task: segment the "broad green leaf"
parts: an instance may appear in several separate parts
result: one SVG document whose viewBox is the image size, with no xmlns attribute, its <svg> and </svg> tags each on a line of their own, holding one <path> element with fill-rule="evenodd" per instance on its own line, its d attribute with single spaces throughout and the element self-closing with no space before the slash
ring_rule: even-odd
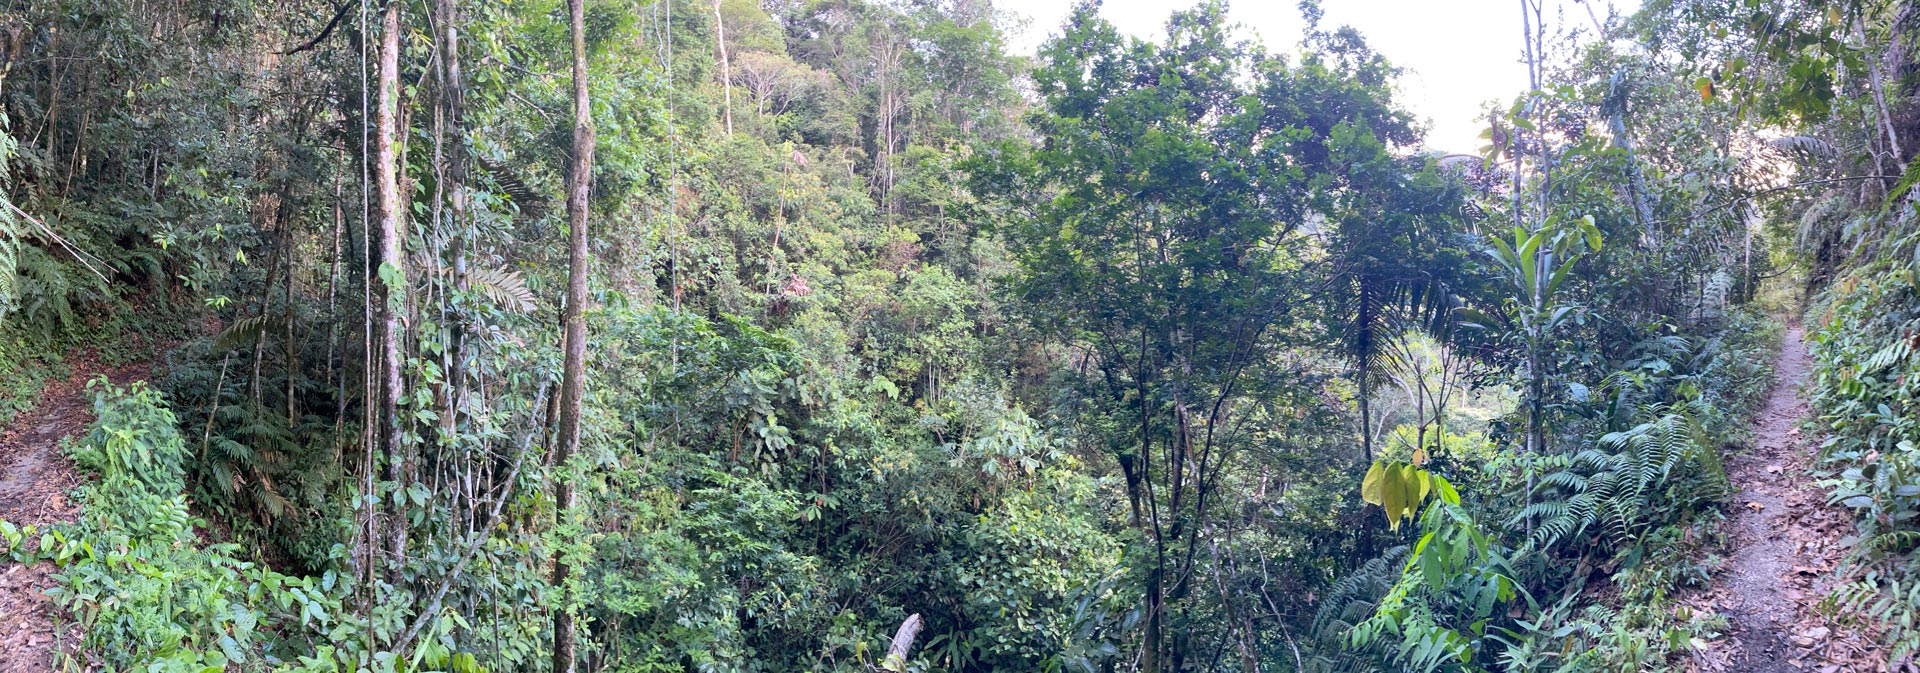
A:
<svg viewBox="0 0 1920 673">
<path fill-rule="evenodd" d="M 1436 553 L 1438 549 L 1445 545 L 1429 544 L 1424 547 L 1419 555 L 1419 563 L 1423 578 L 1429 586 L 1436 590 L 1443 588 L 1447 583 L 1446 568 L 1440 560 L 1440 554 Z"/>
<path fill-rule="evenodd" d="M 1454 486 L 1447 480 L 1439 475 L 1432 475 L 1431 477 L 1434 482 L 1435 489 L 1440 499 L 1445 502 L 1452 505 L 1460 505 L 1460 497 L 1458 492 Z"/>
</svg>

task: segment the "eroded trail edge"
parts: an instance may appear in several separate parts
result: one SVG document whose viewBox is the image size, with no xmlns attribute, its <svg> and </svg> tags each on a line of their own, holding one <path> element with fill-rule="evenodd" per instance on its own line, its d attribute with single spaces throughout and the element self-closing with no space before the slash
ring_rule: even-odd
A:
<svg viewBox="0 0 1920 673">
<path fill-rule="evenodd" d="M 1795 325 L 1788 329 L 1775 363 L 1775 382 L 1766 404 L 1754 420 L 1754 448 L 1731 456 L 1726 464 L 1733 491 L 1727 527 L 1731 550 L 1714 588 L 1703 596 L 1704 607 L 1730 616 L 1733 636 L 1700 651 L 1699 662 L 1704 670 L 1770 672 L 1811 671 L 1884 671 L 1884 657 L 1867 634 L 1829 622 L 1814 608 L 1829 591 L 1833 572 L 1846 551 L 1838 541 L 1853 528 L 1847 512 L 1825 505 L 1825 496 L 1806 474 L 1818 443 L 1798 429 L 1810 410 L 1800 394 L 1810 365 L 1802 327 Z"/>
<path fill-rule="evenodd" d="M 67 495 L 79 482 L 79 477 L 62 449 L 64 439 L 83 435 L 92 419 L 92 395 L 85 382 L 103 374 L 118 386 L 147 378 L 150 368 L 143 364 L 106 369 L 87 358 L 70 359 L 75 372 L 69 379 L 53 383 L 41 393 L 33 408 L 18 415 L 0 432 L 0 510 L 0 518 L 19 525 L 45 526 L 74 519 L 78 509 Z M 44 591 L 52 585 L 53 566 L 46 562 L 27 565 L 0 561 L 0 643 L 0 673 L 38 673 L 54 670 L 54 646 L 72 646 L 74 633 L 56 634 L 60 624 Z"/>
</svg>

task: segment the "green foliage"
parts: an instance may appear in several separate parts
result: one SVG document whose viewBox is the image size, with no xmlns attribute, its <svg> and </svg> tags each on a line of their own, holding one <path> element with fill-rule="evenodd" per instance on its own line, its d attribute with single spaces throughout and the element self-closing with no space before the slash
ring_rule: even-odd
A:
<svg viewBox="0 0 1920 673">
<path fill-rule="evenodd" d="M 1497 456 L 1487 470 L 1451 473 L 1466 480 L 1462 500 L 1444 508 L 1438 500 L 1421 516 L 1421 536 L 1383 558 L 1405 557 L 1398 572 L 1371 563 L 1338 582 L 1315 618 L 1313 634 L 1339 653 L 1322 651 L 1314 665 L 1325 670 L 1640 670 L 1664 665 L 1698 638 L 1715 638 L 1726 631 L 1724 616 L 1675 613 L 1669 603 L 1673 591 L 1709 580 L 1708 548 L 1727 486 L 1717 450 L 1742 438 L 1737 428 L 1766 392 L 1772 369 L 1750 364 L 1770 357 L 1779 329 L 1738 311 L 1720 333 L 1699 340 L 1654 339 L 1580 397 L 1555 404 L 1555 418 L 1591 434 L 1574 438 L 1583 448 L 1547 454 Z M 1618 606 L 1588 605 L 1582 590 L 1590 573 L 1608 571 L 1622 591 Z M 1472 498 L 1480 488 L 1496 494 L 1531 494 L 1532 505 L 1521 506 L 1519 497 Z M 1444 450 L 1433 458 L 1434 469 L 1453 469 Z"/>
<path fill-rule="evenodd" d="M 77 465 L 102 477 L 101 482 L 90 490 L 90 494 L 103 498 L 126 500 L 127 508 L 112 513 L 139 514 L 144 511 L 161 509 L 158 499 L 173 500 L 184 488 L 183 476 L 187 453 L 174 416 L 165 406 L 158 392 L 139 382 L 128 392 L 120 391 L 102 379 L 94 379 L 88 387 L 96 390 L 94 406 L 96 420 L 85 439 L 74 446 L 70 454 Z M 138 530 L 140 521 L 97 521 L 96 525 L 105 530 Z"/>
<path fill-rule="evenodd" d="M 1107 604 L 1125 596 L 1103 581 L 1121 572 L 1121 541 L 1098 525 L 1101 518 L 1094 508 L 1095 485 L 1076 474 L 1071 462 L 1050 467 L 1030 489 L 1010 493 L 994 510 L 982 513 L 967 535 L 977 563 L 954 567 L 955 587 L 966 591 L 966 613 L 979 619 L 978 627 L 951 637 L 968 647 L 941 664 L 958 669 L 967 661 L 1010 664 L 1035 653 L 1051 654 L 1071 646 L 1083 616 L 1073 612 L 1077 599 Z"/>
<path fill-rule="evenodd" d="M 1694 87 L 1703 99 L 1725 95 L 1770 121 L 1781 122 L 1825 120 L 1842 101 L 1842 72 L 1859 73 L 1865 64 L 1857 42 L 1853 17 L 1867 10 L 1865 5 L 1849 3 L 1738 2 L 1654 3 L 1636 19 L 1653 49 L 1677 53 L 1695 77 Z"/>
<path fill-rule="evenodd" d="M 0 408 L 0 423 L 11 422 L 17 414 L 32 408 L 48 385 L 73 376 L 73 358 L 109 366 L 119 366 L 155 357 L 167 344 L 186 337 L 194 327 L 190 322 L 192 312 L 173 307 L 153 304 L 143 297 L 131 305 L 115 302 L 119 308 L 109 315 L 76 326 L 70 330 L 59 327 L 56 321 L 39 322 L 15 319 L 0 321 Z"/>
<path fill-rule="evenodd" d="M 1640 540 L 1635 538 L 1670 522 L 1681 520 L 1719 501 L 1729 488 L 1714 447 L 1706 443 L 1686 408 L 1652 408 L 1639 412 L 1649 419 L 1627 430 L 1606 434 L 1591 447 L 1574 453 L 1543 456 L 1528 468 L 1539 472 L 1538 486 L 1546 496 L 1516 514 L 1517 521 L 1538 520 L 1525 548 L 1552 548 L 1583 535 L 1606 539 L 1605 546 L 1638 551 Z"/>
<path fill-rule="evenodd" d="M 1885 574 L 1878 570 L 1871 570 L 1835 588 L 1820 604 L 1820 610 L 1841 623 L 1867 623 L 1886 631 L 1888 660 L 1899 660 L 1920 651 L 1920 633 L 1910 626 L 1920 614 L 1916 614 L 1916 599 L 1920 599 L 1920 589 L 1916 589 L 1912 564 L 1892 569 Z M 1864 553 L 1875 554 L 1887 551 L 1870 542 L 1860 548 Z"/>
<path fill-rule="evenodd" d="M 77 620 L 84 650 L 113 670 L 190 671 L 197 673 L 234 666 L 263 670 L 299 657 L 317 655 L 332 670 L 335 645 L 354 642 L 365 625 L 355 625 L 343 604 L 348 588 L 332 573 L 319 577 L 289 577 L 240 558 L 237 544 L 201 544 L 183 492 L 187 452 L 172 415 L 156 391 L 139 383 L 124 390 L 95 381 L 97 421 L 71 451 L 76 463 L 93 474 L 94 481 L 80 490 L 81 520 L 46 530 L 30 553 L 9 536 L 17 556 L 53 561 L 59 568 L 50 597 Z"/>
<path fill-rule="evenodd" d="M 1446 479 L 1412 464 L 1375 461 L 1362 480 L 1361 495 L 1365 502 L 1382 507 L 1391 528 L 1396 530 L 1402 521 L 1414 519 L 1420 508 L 1430 495 L 1438 500 L 1459 504 L 1459 494 Z"/>
<path fill-rule="evenodd" d="M 1917 567 L 1911 554 L 1920 538 L 1920 454 L 1915 448 L 1920 439 L 1920 390 L 1913 386 L 1920 364 L 1913 356 L 1913 333 L 1920 324 L 1920 303 L 1909 275 L 1877 272 L 1891 263 L 1884 259 L 1862 266 L 1830 288 L 1829 321 L 1811 338 L 1814 367 L 1810 398 L 1819 420 L 1809 426 L 1824 433 L 1817 473 L 1832 502 L 1856 513 L 1852 558 L 1862 573 L 1830 596 L 1827 605 L 1845 619 L 1856 615 L 1874 621 L 1888 632 L 1890 658 L 1899 659 L 1920 650 L 1920 632 L 1913 628 L 1910 596 Z"/>
<path fill-rule="evenodd" d="M 1499 616 L 1497 609 L 1517 598 L 1526 598 L 1516 572 L 1508 565 L 1507 554 L 1460 503 L 1457 495 L 1450 497 L 1444 492 L 1421 516 L 1421 535 L 1408 554 L 1408 559 L 1398 579 L 1378 601 L 1371 616 L 1346 630 L 1347 647 L 1404 670 L 1432 671 L 1468 668 L 1479 654 L 1488 650 L 1489 621 Z"/>
<path fill-rule="evenodd" d="M 586 69 L 595 130 L 588 366 L 580 452 L 556 465 L 559 294 L 569 265 L 557 201 L 572 150 L 563 78 L 572 65 L 562 2 L 400 2 L 400 264 L 374 263 L 362 56 L 373 27 L 252 4 L 25 3 L 20 46 L 6 45 L 0 119 L 0 416 L 24 406 L 77 346 L 128 362 L 131 331 L 174 342 L 158 392 L 105 392 L 98 424 L 73 452 L 89 473 L 80 522 L 43 532 L 0 526 L 11 552 L 61 564 L 60 602 L 84 629 L 87 651 L 109 670 L 547 670 L 554 611 L 579 613 L 583 671 L 870 671 L 903 616 L 921 614 L 926 629 L 900 668 L 929 671 L 1654 669 L 1714 627 L 1713 616 L 1672 616 L 1667 591 L 1698 580 L 1724 482 L 1717 461 L 1764 393 L 1770 321 L 1736 307 L 1776 265 L 1734 204 L 1748 192 L 1734 95 L 1700 96 L 1698 65 L 1610 38 L 1547 65 L 1541 89 L 1494 113 L 1484 165 L 1421 156 L 1419 126 L 1392 98 L 1398 72 L 1350 29 L 1324 30 L 1310 2 L 1304 54 L 1283 57 L 1245 39 L 1220 2 L 1172 14 L 1160 41 L 1133 40 L 1082 5 L 1033 60 L 1009 54 L 1010 14 L 980 2 L 587 3 Z M 1763 54 L 1807 65 L 1715 87 L 1792 83 L 1770 116 L 1858 113 L 1819 78 L 1856 71 L 1858 58 L 1832 54 L 1835 27 L 1801 11 Z M 1911 549 L 1903 467 L 1839 477 L 1889 520 L 1873 547 L 1894 556 Z M 1893 385 L 1846 390 L 1844 433 L 1891 456 L 1865 413 L 1900 418 Z M 1807 219 L 1819 241 L 1874 242 L 1877 223 L 1841 217 L 1837 198 Z M 1778 145 L 1807 162 L 1839 162 L 1849 143 L 1828 136 Z M 1595 570 L 1614 573 L 1622 604 L 1590 605 L 1580 584 Z M 365 302 L 382 284 L 401 328 L 384 335 Z M 1687 23 L 1688 56 L 1738 49 Z M 1772 31 L 1738 2 L 1699 8 Z M 385 337 L 398 352 L 399 382 L 382 378 Z M 1893 372 L 1913 358 L 1845 352 Z M 1685 14 L 1688 7 L 1654 2 L 1641 20 Z M 546 579 L 560 559 L 576 569 L 565 587 Z M 1843 305 L 1865 334 L 1869 310 Z"/>
</svg>

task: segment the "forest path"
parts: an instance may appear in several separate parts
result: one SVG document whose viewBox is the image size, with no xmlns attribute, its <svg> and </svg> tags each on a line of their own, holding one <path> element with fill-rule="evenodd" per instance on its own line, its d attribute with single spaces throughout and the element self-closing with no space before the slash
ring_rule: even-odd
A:
<svg viewBox="0 0 1920 673">
<path fill-rule="evenodd" d="M 1729 457 L 1727 471 L 1734 490 L 1727 527 L 1732 542 L 1726 564 L 1702 606 L 1731 616 L 1733 648 L 1717 644 L 1699 652 L 1697 662 L 1703 670 L 1763 673 L 1813 671 L 1824 673 L 1885 670 L 1883 653 L 1863 630 L 1830 623 L 1814 609 L 1831 589 L 1832 572 L 1847 551 L 1838 539 L 1852 532 L 1851 517 L 1844 511 L 1826 504 L 1825 495 L 1807 475 L 1817 445 L 1813 439 L 1803 436 L 1797 425 L 1810 414 L 1800 394 L 1810 366 L 1802 326 L 1791 325 L 1774 364 L 1776 379 L 1767 403 L 1754 420 L 1754 448 Z"/>
<path fill-rule="evenodd" d="M 45 526 L 74 519 L 78 506 L 67 498 L 68 494 L 81 480 L 61 448 L 63 438 L 83 436 L 92 420 L 92 396 L 85 383 L 100 374 L 120 386 L 149 377 L 151 365 L 144 363 L 108 368 L 86 354 L 67 358 L 74 372 L 67 379 L 47 385 L 31 409 L 18 414 L 0 433 L 0 518 L 19 525 Z M 70 645 L 78 635 L 70 629 L 57 639 L 54 607 L 43 591 L 52 586 L 53 565 L 44 562 L 28 565 L 8 562 L 0 572 L 0 673 L 39 673 L 53 670 L 56 641 Z"/>
</svg>

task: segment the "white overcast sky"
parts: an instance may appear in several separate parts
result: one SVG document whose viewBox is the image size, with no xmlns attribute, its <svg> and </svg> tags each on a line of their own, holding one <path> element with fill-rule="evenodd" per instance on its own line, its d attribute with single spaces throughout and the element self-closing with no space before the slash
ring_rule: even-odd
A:
<svg viewBox="0 0 1920 673">
<path fill-rule="evenodd" d="M 1405 70 L 1399 86 L 1399 101 L 1430 124 L 1428 148 L 1449 152 L 1475 153 L 1481 145 L 1482 117 L 1488 101 L 1508 102 L 1528 86 L 1522 56 L 1521 0 L 1322 0 L 1324 27 L 1351 26 L 1359 30 L 1374 49 Z M 1230 17 L 1260 39 L 1274 53 L 1296 54 L 1302 28 L 1296 0 L 1240 0 L 1230 5 Z M 1124 32 L 1149 40 L 1163 38 L 1165 20 L 1173 10 L 1196 5 L 1196 0 L 1106 0 L 1101 14 Z M 1030 21 L 1012 45 L 1017 52 L 1032 55 L 1045 39 L 1058 33 L 1074 0 L 1013 0 L 1002 6 Z M 1545 0 L 1549 28 L 1563 22 L 1593 29 L 1588 9 L 1603 23 L 1611 10 L 1626 15 L 1639 8 L 1640 0 Z"/>
</svg>

